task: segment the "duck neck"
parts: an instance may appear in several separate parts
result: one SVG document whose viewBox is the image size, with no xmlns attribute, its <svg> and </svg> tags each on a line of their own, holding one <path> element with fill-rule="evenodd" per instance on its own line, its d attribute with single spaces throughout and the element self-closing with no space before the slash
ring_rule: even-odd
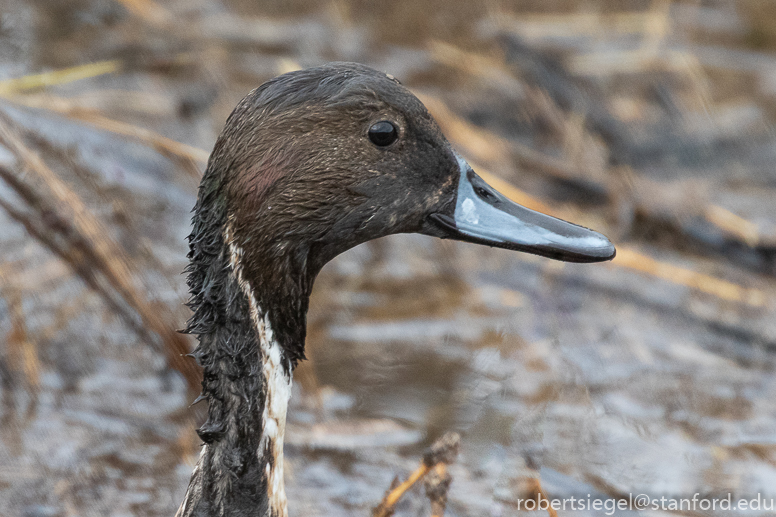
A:
<svg viewBox="0 0 776 517">
<path fill-rule="evenodd" d="M 309 291 L 289 274 L 264 279 L 254 266 L 256 257 L 248 257 L 222 203 L 208 203 L 202 196 L 195 210 L 194 229 L 190 241 L 189 285 L 192 293 L 191 306 L 194 312 L 187 330 L 198 336 L 199 344 L 193 354 L 203 368 L 202 397 L 208 401 L 208 419 L 197 431 L 204 444 L 184 501 L 176 515 L 287 517 L 283 472 L 283 440 L 293 369 L 297 361 L 302 358 Z M 288 271 L 289 268 L 264 267 L 271 271 Z"/>
</svg>

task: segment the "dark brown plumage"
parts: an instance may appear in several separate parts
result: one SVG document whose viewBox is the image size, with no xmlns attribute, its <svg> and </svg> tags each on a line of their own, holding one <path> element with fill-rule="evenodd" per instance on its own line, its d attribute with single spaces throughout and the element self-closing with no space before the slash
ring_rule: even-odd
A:
<svg viewBox="0 0 776 517">
<path fill-rule="evenodd" d="M 421 102 L 392 77 L 359 64 L 337 63 L 278 76 L 259 87 L 243 99 L 229 117 L 211 155 L 194 212 L 188 268 L 193 314 L 187 330 L 200 340 L 194 355 L 204 369 L 203 395 L 208 401 L 208 421 L 197 431 L 205 444 L 179 515 L 282 516 L 286 514 L 282 475 L 282 443 L 288 387 L 295 364 L 304 357 L 305 319 L 313 281 L 324 264 L 342 252 L 368 240 L 395 233 L 414 232 L 527 251 L 566 260 L 593 261 L 610 259 L 615 251 L 605 238 L 591 231 L 522 209 L 491 189 L 454 152 Z"/>
</svg>

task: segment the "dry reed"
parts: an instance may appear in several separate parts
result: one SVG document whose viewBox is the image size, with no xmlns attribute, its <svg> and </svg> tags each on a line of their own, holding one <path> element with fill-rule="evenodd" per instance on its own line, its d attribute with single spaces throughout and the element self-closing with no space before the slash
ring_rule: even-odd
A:
<svg viewBox="0 0 776 517">
<path fill-rule="evenodd" d="M 78 196 L 46 164 L 39 155 L 25 145 L 14 127 L 14 123 L 6 115 L 0 115 L 0 142 L 12 152 L 33 178 L 46 187 L 47 195 L 18 172 L 6 167 L 0 167 L 0 176 L 25 202 L 32 213 L 18 210 L 5 200 L 0 200 L 0 204 L 12 218 L 23 224 L 29 233 L 66 262 L 85 283 L 99 293 L 112 309 L 124 319 L 146 341 L 157 344 L 163 352 L 170 367 L 180 372 L 191 390 L 199 389 L 200 373 L 194 362 L 183 356 L 190 352 L 187 339 L 175 331 L 175 319 L 168 308 L 152 305 L 138 287 L 136 267 L 107 231 L 93 215 Z"/>
<path fill-rule="evenodd" d="M 448 432 L 431 445 L 424 453 L 421 463 L 404 482 L 399 483 L 395 481 L 378 506 L 373 509 L 371 517 L 389 517 L 394 514 L 395 506 L 405 493 L 428 474 L 441 465 L 449 465 L 454 462 L 458 454 L 460 446 L 460 437 L 457 433 Z M 442 472 L 441 478 L 431 485 L 432 511 L 437 512 L 441 509 L 443 513 L 450 481 L 446 476 L 446 467 Z"/>
</svg>

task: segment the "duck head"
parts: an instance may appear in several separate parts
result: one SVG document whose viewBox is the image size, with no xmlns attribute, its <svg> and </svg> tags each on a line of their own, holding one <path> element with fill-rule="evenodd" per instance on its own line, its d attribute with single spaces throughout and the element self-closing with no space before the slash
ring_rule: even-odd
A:
<svg viewBox="0 0 776 517">
<path fill-rule="evenodd" d="M 189 282 L 194 312 L 189 328 L 201 341 L 195 354 L 204 368 L 203 394 L 209 401 L 209 421 L 198 430 L 207 445 L 189 491 L 199 498 L 189 508 L 208 506 L 227 514 L 236 507 L 262 507 L 257 515 L 285 515 L 282 482 L 282 430 L 285 420 L 286 387 L 296 362 L 303 357 L 306 313 L 313 282 L 323 265 L 337 255 L 361 243 L 390 234 L 413 232 L 526 252 L 566 261 L 593 262 L 612 259 L 616 250 L 602 234 L 518 206 L 484 182 L 452 148 L 422 103 L 393 77 L 358 64 L 336 63 L 282 75 L 265 83 L 242 100 L 230 116 L 211 156 L 199 192 L 190 244 Z"/>
<path fill-rule="evenodd" d="M 203 186 L 222 188 L 232 240 L 241 251 L 241 267 L 255 289 L 266 285 L 276 298 L 284 288 L 295 298 L 308 294 L 317 273 L 331 258 L 365 241 L 392 234 L 413 232 L 531 253 L 565 261 L 592 262 L 613 259 L 615 248 L 602 234 L 531 210 L 514 203 L 484 182 L 450 145 L 422 103 L 394 78 L 362 65 L 337 63 L 282 75 L 266 83 L 245 98 L 229 118 L 211 158 Z"/>
</svg>

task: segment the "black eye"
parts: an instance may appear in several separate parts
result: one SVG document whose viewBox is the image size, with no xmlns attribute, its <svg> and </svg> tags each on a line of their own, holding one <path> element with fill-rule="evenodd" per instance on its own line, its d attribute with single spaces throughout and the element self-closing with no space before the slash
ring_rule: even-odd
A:
<svg viewBox="0 0 776 517">
<path fill-rule="evenodd" d="M 387 146 L 394 142 L 398 137 L 398 132 L 394 124 L 388 121 L 379 121 L 371 126 L 368 132 L 368 136 L 373 143 L 378 146 Z"/>
</svg>

